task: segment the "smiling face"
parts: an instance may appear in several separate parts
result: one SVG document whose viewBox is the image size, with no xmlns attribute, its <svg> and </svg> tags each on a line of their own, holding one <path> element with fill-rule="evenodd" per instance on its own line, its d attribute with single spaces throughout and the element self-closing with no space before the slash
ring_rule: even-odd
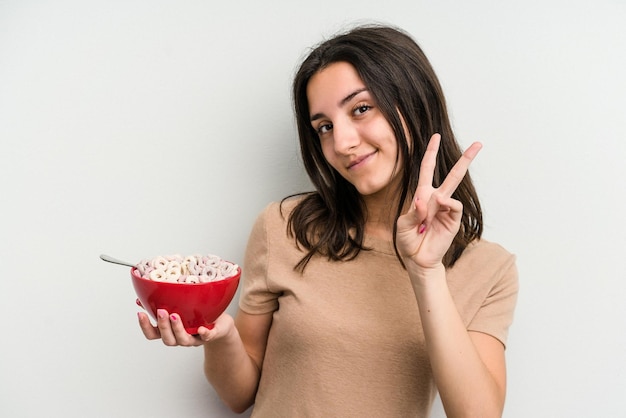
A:
<svg viewBox="0 0 626 418">
<path fill-rule="evenodd" d="M 345 62 L 336 62 L 322 69 L 311 78 L 307 86 L 307 95 L 312 127 L 318 134 L 325 159 L 338 173 L 348 181 L 364 196 L 385 195 L 396 176 L 398 169 L 396 161 L 398 153 L 396 139 L 393 130 L 378 107 L 375 101 L 353 66 Z"/>
</svg>

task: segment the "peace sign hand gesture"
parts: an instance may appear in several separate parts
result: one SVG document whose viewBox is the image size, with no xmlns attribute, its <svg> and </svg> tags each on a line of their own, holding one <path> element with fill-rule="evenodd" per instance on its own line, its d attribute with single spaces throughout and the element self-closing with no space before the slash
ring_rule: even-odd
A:
<svg viewBox="0 0 626 418">
<path fill-rule="evenodd" d="M 443 182 L 438 188 L 434 188 L 432 184 L 441 137 L 435 133 L 430 140 L 420 166 L 420 173 L 417 187 L 412 204 L 407 212 L 398 218 L 397 225 L 397 243 L 400 254 L 408 268 L 413 264 L 422 269 L 430 269 L 441 265 L 443 258 L 459 229 L 462 217 L 463 206 L 461 202 L 456 200 L 451 197 L 467 172 L 469 165 L 483 146 L 477 142 L 473 143 L 463 154 L 450 171 Z"/>
</svg>

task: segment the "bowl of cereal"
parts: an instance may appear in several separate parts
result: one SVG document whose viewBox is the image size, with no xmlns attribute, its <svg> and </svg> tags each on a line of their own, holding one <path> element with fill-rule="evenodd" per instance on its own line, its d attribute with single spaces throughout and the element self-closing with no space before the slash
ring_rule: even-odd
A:
<svg viewBox="0 0 626 418">
<path fill-rule="evenodd" d="M 195 335 L 200 326 L 211 328 L 215 320 L 224 312 L 231 302 L 237 290 L 242 269 L 237 265 L 214 255 L 190 255 L 185 257 L 177 255 L 153 257 L 143 260 L 131 269 L 130 273 L 133 286 L 137 296 L 137 304 L 144 308 L 156 320 L 157 309 L 164 309 L 171 313 L 175 313 L 179 315 L 187 332 Z"/>
</svg>

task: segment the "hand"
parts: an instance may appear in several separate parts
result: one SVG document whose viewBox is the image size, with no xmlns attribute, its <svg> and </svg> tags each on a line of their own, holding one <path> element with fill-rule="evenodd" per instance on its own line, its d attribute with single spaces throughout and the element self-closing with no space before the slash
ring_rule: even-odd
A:
<svg viewBox="0 0 626 418">
<path fill-rule="evenodd" d="M 422 268 L 433 268 L 441 265 L 443 257 L 449 248 L 460 227 L 463 208 L 462 203 L 451 197 L 467 172 L 469 165 L 483 146 L 479 143 L 475 142 L 466 150 L 448 174 L 442 184 L 436 189 L 432 184 L 441 136 L 435 133 L 430 140 L 420 166 L 420 172 L 417 188 L 411 205 L 408 211 L 397 220 L 397 243 L 400 254 L 406 264 L 411 262 Z"/>
<path fill-rule="evenodd" d="M 224 313 L 216 320 L 211 329 L 204 327 L 198 327 L 198 335 L 191 335 L 186 331 L 178 314 L 171 314 L 161 308 L 157 312 L 157 326 L 152 325 L 147 314 L 143 312 L 138 313 L 139 324 L 146 338 L 150 340 L 161 339 L 166 346 L 199 346 L 211 341 L 221 338 L 228 334 L 234 327 L 234 319 L 229 315 Z"/>
</svg>

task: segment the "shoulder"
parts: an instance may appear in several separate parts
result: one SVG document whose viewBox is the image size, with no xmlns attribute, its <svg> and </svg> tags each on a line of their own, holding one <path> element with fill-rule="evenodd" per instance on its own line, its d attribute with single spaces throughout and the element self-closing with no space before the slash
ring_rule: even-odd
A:
<svg viewBox="0 0 626 418">
<path fill-rule="evenodd" d="M 286 198 L 280 201 L 273 201 L 267 204 L 263 210 L 258 214 L 253 226 L 251 236 L 251 240 L 268 240 L 272 241 L 278 239 L 282 239 L 287 236 L 289 217 L 296 207 L 302 200 L 304 196 L 298 196 Z"/>
<path fill-rule="evenodd" d="M 299 196 L 289 197 L 279 201 L 273 201 L 266 205 L 266 206 L 258 216 L 257 222 L 261 221 L 267 225 L 285 224 L 288 220 L 290 215 L 300 202 L 303 200 L 304 196 L 298 195 Z"/>
<path fill-rule="evenodd" d="M 499 244 L 482 239 L 471 242 L 465 249 L 458 261 L 465 264 L 476 265 L 490 265 L 509 264 L 515 262 L 515 255 L 509 252 L 509 251 Z"/>
<path fill-rule="evenodd" d="M 519 289 L 519 281 L 515 255 L 498 244 L 481 239 L 471 243 L 466 249 L 449 272 L 449 286 L 457 307 L 469 330 L 477 331 L 494 336 L 506 345 L 509 327 L 512 322 Z"/>
<path fill-rule="evenodd" d="M 499 282 L 507 282 L 510 287 L 517 287 L 518 274 L 516 264 L 516 256 L 499 244 L 482 239 L 476 240 L 469 244 L 460 257 L 449 272 L 454 281 L 461 283 L 466 286 L 471 282 L 488 286 L 492 286 Z"/>
</svg>

